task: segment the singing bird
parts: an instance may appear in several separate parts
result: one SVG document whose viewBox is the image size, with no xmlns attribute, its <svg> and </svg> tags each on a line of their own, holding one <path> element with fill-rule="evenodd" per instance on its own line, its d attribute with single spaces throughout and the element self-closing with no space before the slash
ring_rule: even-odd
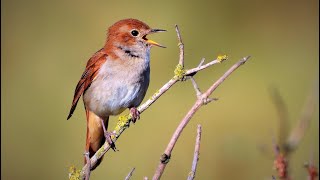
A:
<svg viewBox="0 0 320 180">
<path fill-rule="evenodd" d="M 83 100 L 86 113 L 87 125 L 87 130 L 85 151 L 89 153 L 89 157 L 92 157 L 97 150 L 104 144 L 105 140 L 112 144 L 110 134 L 106 130 L 108 126 L 109 116 L 114 116 L 119 114 L 129 107 L 134 122 L 141 116 L 136 108 L 142 101 L 148 88 L 150 79 L 150 50 L 152 46 L 165 47 L 145 37 L 149 34 L 166 31 L 161 29 L 153 29 L 143 22 L 136 19 L 125 19 L 117 22 L 108 28 L 107 38 L 104 47 L 95 53 L 88 61 L 85 69 L 75 89 L 72 105 L 67 120 L 71 117 L 76 107 L 80 97 L 83 95 Z M 91 167 L 93 171 L 101 162 L 101 158 L 95 167 Z"/>
</svg>

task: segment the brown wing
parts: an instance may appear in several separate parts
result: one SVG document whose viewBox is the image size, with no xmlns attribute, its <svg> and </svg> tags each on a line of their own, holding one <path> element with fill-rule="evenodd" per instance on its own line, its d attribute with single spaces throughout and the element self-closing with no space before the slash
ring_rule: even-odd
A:
<svg viewBox="0 0 320 180">
<path fill-rule="evenodd" d="M 104 50 L 103 48 L 98 51 L 89 59 L 87 63 L 86 68 L 79 81 L 76 87 L 72 104 L 67 120 L 71 117 L 73 113 L 82 94 L 86 93 L 85 92 L 90 86 L 92 82 L 96 76 L 102 64 L 106 61 L 106 57 L 107 55 Z"/>
</svg>

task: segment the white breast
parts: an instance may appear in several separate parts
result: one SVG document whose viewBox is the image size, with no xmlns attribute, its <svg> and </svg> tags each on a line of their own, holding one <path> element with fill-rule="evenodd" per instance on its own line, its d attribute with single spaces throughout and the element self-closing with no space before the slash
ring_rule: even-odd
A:
<svg viewBox="0 0 320 180">
<path fill-rule="evenodd" d="M 127 108 L 133 107 L 137 107 L 142 101 L 144 97 L 148 87 L 150 78 L 150 71 L 149 60 L 150 56 L 148 52 L 145 59 L 137 58 L 126 58 L 126 60 L 107 60 L 102 66 L 97 76 L 88 89 L 84 95 L 84 102 L 87 107 L 96 114 L 102 118 L 111 115 L 117 115 L 124 111 Z"/>
</svg>

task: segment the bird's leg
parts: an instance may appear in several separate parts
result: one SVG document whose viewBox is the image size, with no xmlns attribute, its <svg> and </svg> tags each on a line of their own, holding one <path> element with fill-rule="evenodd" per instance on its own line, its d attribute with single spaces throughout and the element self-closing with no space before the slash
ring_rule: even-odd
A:
<svg viewBox="0 0 320 180">
<path fill-rule="evenodd" d="M 132 118 L 132 122 L 135 123 L 137 119 L 138 121 L 140 118 L 140 112 L 136 109 L 138 108 L 133 107 L 131 108 L 130 109 L 130 113 Z"/>
<path fill-rule="evenodd" d="M 101 119 L 101 122 L 105 138 L 106 138 L 106 140 L 110 146 L 111 149 L 112 147 L 113 151 L 116 151 L 116 147 L 113 141 L 112 140 L 111 136 L 114 135 L 116 135 L 116 133 L 110 132 L 107 131 L 105 126 L 104 121 L 105 120 Z"/>
</svg>

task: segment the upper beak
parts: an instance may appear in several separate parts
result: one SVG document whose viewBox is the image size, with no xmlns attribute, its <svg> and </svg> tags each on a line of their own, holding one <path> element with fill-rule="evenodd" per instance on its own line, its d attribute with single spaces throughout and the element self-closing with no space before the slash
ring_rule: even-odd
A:
<svg viewBox="0 0 320 180">
<path fill-rule="evenodd" d="M 146 38 L 146 35 L 142 38 L 149 44 L 154 45 L 159 47 L 166 48 L 166 47 L 154 41 L 150 40 Z M 151 29 L 149 33 L 147 35 L 150 34 L 156 33 L 159 32 L 164 32 L 167 30 L 157 29 Z"/>
</svg>

